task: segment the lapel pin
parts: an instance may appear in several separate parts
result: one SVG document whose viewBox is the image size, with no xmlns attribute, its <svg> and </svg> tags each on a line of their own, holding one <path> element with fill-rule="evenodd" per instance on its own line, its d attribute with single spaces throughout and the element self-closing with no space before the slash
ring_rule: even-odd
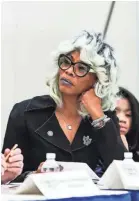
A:
<svg viewBox="0 0 139 201">
<path fill-rule="evenodd" d="M 53 136 L 53 131 L 48 131 L 47 134 L 49 136 Z"/>
<path fill-rule="evenodd" d="M 90 138 L 88 137 L 90 136 L 83 136 L 83 144 L 87 146 L 91 143 L 92 139 Z"/>
</svg>

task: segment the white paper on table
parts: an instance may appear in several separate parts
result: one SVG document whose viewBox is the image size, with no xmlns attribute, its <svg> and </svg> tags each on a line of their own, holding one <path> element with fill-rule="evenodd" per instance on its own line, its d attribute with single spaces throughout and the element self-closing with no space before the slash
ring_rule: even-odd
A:
<svg viewBox="0 0 139 201">
<path fill-rule="evenodd" d="M 123 161 L 117 161 L 116 166 L 117 164 L 117 169 L 119 172 L 120 177 L 122 181 L 124 188 L 124 189 L 139 190 L 139 162 L 133 162 L 132 164 L 128 164 L 128 167 L 127 164 L 123 163 Z"/>
<path fill-rule="evenodd" d="M 88 196 L 99 195 L 99 190 L 97 186 L 92 182 L 92 180 L 86 171 L 79 170 L 77 171 L 71 171 L 55 172 L 45 173 L 35 174 L 29 175 L 29 176 L 19 188 L 16 192 L 18 194 L 43 194 L 46 198 L 51 199 L 59 198 L 74 197 L 80 197 Z"/>
<path fill-rule="evenodd" d="M 47 201 L 46 200 L 45 196 L 41 195 L 17 195 L 9 194 L 11 195 L 7 194 L 2 194 L 1 196 L 1 200 L 4 201 L 35 201 L 33 200 L 38 201 L 36 200 L 40 201 L 41 200 L 42 201 L 43 200 Z"/>
<path fill-rule="evenodd" d="M 57 161 L 59 164 L 63 166 L 65 171 L 71 170 L 69 171 L 76 170 L 85 170 L 88 174 L 92 180 L 94 180 L 98 181 L 100 179 L 96 174 L 86 163 L 76 162 L 67 162 Z"/>
<path fill-rule="evenodd" d="M 139 189 L 139 163 L 135 162 L 133 163 L 134 167 L 134 170 L 136 170 L 136 171 L 132 171 L 132 167 L 131 170 L 127 172 L 124 167 L 125 163 L 122 161 L 114 160 L 108 168 L 98 183 L 99 188 L 102 189 L 131 189 L 135 190 Z"/>
<path fill-rule="evenodd" d="M 100 190 L 100 195 L 119 195 L 128 194 L 129 192 L 124 190 L 124 191 L 119 190 L 121 191 L 115 190 Z"/>
</svg>

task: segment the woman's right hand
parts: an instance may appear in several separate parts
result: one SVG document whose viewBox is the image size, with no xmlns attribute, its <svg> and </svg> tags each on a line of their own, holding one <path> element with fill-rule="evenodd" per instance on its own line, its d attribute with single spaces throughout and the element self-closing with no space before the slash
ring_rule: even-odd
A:
<svg viewBox="0 0 139 201">
<path fill-rule="evenodd" d="M 44 162 L 40 163 L 40 164 L 36 172 L 34 173 L 42 173 L 41 169 L 43 164 L 45 163 Z"/>
<path fill-rule="evenodd" d="M 5 149 L 4 154 L 5 155 L 1 154 L 1 165 L 2 169 L 1 174 L 2 177 L 1 178 L 2 183 L 4 184 L 8 182 L 11 182 L 13 180 L 22 173 L 24 163 L 23 165 L 23 155 L 21 153 L 21 149 L 17 148 L 18 149 L 13 150 L 11 153 L 10 152 L 11 150 L 9 149 Z M 9 152 L 11 154 L 10 155 L 7 161 L 5 161 L 5 157 L 9 154 Z"/>
<path fill-rule="evenodd" d="M 125 135 L 120 135 L 123 143 L 127 150 L 129 150 L 128 143 Z"/>
<path fill-rule="evenodd" d="M 1 174 L 3 177 L 5 170 L 6 172 L 7 166 L 7 162 L 6 164 L 5 158 L 3 154 L 1 154 Z"/>
</svg>

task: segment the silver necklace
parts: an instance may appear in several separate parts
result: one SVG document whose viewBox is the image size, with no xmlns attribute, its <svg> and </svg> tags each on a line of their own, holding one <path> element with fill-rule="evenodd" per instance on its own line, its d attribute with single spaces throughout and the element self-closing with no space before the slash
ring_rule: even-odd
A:
<svg viewBox="0 0 139 201">
<path fill-rule="evenodd" d="M 59 111 L 60 114 L 64 117 L 63 119 L 64 123 L 65 121 L 66 127 L 68 130 L 72 130 L 72 125 L 66 123 L 65 119 L 64 118 L 65 118 L 63 114 Z"/>
<path fill-rule="evenodd" d="M 64 121 L 66 125 L 66 127 L 68 130 L 72 130 L 72 127 L 69 123 L 68 125 L 64 119 L 63 117 L 63 119 Z M 60 111 L 60 114 L 64 117 L 64 116 Z"/>
<path fill-rule="evenodd" d="M 72 126 L 68 124 L 66 126 L 68 130 L 72 130 Z"/>
</svg>

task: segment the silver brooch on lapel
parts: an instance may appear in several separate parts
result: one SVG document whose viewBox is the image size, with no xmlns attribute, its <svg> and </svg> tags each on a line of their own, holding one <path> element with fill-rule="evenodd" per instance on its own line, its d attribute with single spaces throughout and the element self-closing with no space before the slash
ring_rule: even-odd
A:
<svg viewBox="0 0 139 201">
<path fill-rule="evenodd" d="M 90 136 L 83 136 L 83 144 L 87 146 L 91 143 L 92 139 L 90 138 L 88 137 Z"/>
<path fill-rule="evenodd" d="M 47 134 L 49 136 L 53 136 L 53 131 L 48 131 Z"/>
</svg>

